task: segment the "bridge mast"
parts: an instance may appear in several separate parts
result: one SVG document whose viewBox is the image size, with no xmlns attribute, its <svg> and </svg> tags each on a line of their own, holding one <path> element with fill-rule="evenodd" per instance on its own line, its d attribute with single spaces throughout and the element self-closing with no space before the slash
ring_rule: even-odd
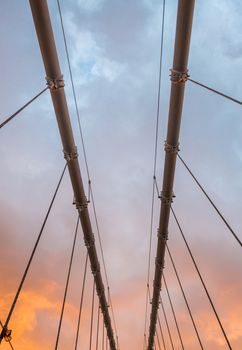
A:
<svg viewBox="0 0 242 350">
<path fill-rule="evenodd" d="M 88 208 L 88 203 L 85 194 L 78 159 L 77 149 L 74 140 L 69 114 L 64 88 L 64 81 L 61 72 L 50 19 L 47 2 L 46 0 L 29 0 L 43 60 L 45 68 L 47 84 L 50 90 L 63 147 L 64 157 L 67 162 L 75 199 L 75 204 L 78 211 L 83 231 L 85 243 L 87 247 L 91 268 L 95 281 L 96 289 L 106 328 L 111 350 L 117 350 L 113 333 L 104 286 L 100 270 L 100 266 L 95 245 L 95 241 L 91 224 Z"/>
<path fill-rule="evenodd" d="M 179 136 L 185 87 L 185 83 L 188 77 L 188 72 L 187 67 L 190 43 L 194 6 L 195 0 L 179 0 L 178 6 L 176 32 L 173 66 L 171 70 L 171 86 L 170 101 L 168 125 L 167 136 L 165 144 L 165 159 L 163 177 L 163 183 L 161 195 L 161 203 L 156 257 L 155 268 L 155 273 L 153 286 L 152 307 L 150 319 L 148 346 L 147 350 L 153 350 L 158 311 L 161 286 L 161 281 L 163 272 L 166 243 L 168 236 L 168 228 L 170 212 L 170 208 L 173 196 L 173 187 L 177 154 L 179 147 Z"/>
</svg>

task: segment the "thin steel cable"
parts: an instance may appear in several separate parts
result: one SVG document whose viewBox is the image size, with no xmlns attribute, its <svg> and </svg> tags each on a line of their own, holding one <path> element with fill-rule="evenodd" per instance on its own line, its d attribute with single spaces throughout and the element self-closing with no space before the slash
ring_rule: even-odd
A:
<svg viewBox="0 0 242 350">
<path fill-rule="evenodd" d="M 164 350 L 166 350 L 166 346 L 164 338 L 164 336 L 161 325 L 159 314 L 158 315 L 158 323 L 162 339 L 162 343 L 163 343 Z"/>
<path fill-rule="evenodd" d="M 221 322 L 214 304 L 209 293 L 207 288 L 200 271 L 193 255 L 190 247 L 183 231 L 176 215 L 173 208 L 171 206 L 171 210 L 174 217 L 176 223 L 178 227 L 188 251 L 190 256 L 192 260 L 196 270 L 204 289 L 206 294 L 214 313 L 223 335 L 230 350 L 231 349 L 232 350 L 232 347 L 229 341 L 226 333 Z"/>
<path fill-rule="evenodd" d="M 67 42 L 64 24 L 61 7 L 60 2 L 61 1 L 57 0 L 58 9 L 60 18 L 62 31 L 64 42 L 65 50 L 67 58 L 69 72 L 71 80 L 72 89 L 77 118 L 78 120 L 78 124 L 81 140 L 86 170 L 88 179 L 89 187 L 89 195 L 91 195 L 92 203 L 93 208 L 94 212 L 98 235 L 99 243 L 101 251 L 102 260 L 104 268 L 105 275 L 107 287 L 107 288 L 111 289 L 108 282 L 106 266 L 104 256 L 99 227 L 98 223 L 94 197 L 91 185 L 90 173 L 88 164 L 85 144 L 83 134 L 80 118 L 79 110 L 77 100 L 74 81 L 72 71 L 69 52 Z M 112 302 L 111 303 L 111 308 L 114 327 L 116 335 L 116 339 L 118 339 L 118 337 L 115 317 Z M 119 348 L 118 344 L 117 345 Z"/>
<path fill-rule="evenodd" d="M 36 95 L 30 100 L 14 113 L 4 121 L 0 124 L 0 129 L 6 125 L 8 123 L 14 118 L 22 111 L 38 98 L 40 96 L 49 88 L 47 87 L 45 88 L 40 92 Z"/>
<path fill-rule="evenodd" d="M 236 99 L 221 92 L 208 86 L 194 80 L 190 78 L 188 78 L 188 80 L 195 84 L 200 86 L 206 89 L 219 95 L 240 105 L 242 105 L 242 102 Z"/>
<path fill-rule="evenodd" d="M 192 314 L 191 310 L 188 303 L 184 290 L 180 279 L 178 273 L 173 259 L 169 248 L 167 243 L 166 245 L 167 249 L 174 271 L 180 287 L 183 297 L 189 313 L 194 329 L 199 343 L 202 350 L 204 349 L 202 344 L 200 336 L 193 317 Z"/>
<path fill-rule="evenodd" d="M 92 340 L 93 326 L 94 310 L 94 304 L 95 288 L 95 281 L 93 278 L 93 286 L 92 299 L 91 314 L 91 318 L 90 333 L 89 349 L 90 350 L 92 349 Z"/>
<path fill-rule="evenodd" d="M 82 312 L 83 301 L 84 295 L 85 286 L 86 278 L 87 267 L 88 257 L 88 253 L 87 251 L 86 255 L 84 271 L 82 287 L 81 293 L 81 297 L 79 310 L 78 321 L 76 335 L 75 346 L 75 350 L 77 350 L 78 341 L 79 337 L 80 324 Z"/>
<path fill-rule="evenodd" d="M 156 336 L 159 350 L 161 350 L 160 340 L 159 339 L 158 333 L 156 330 Z"/>
<path fill-rule="evenodd" d="M 35 244 L 30 257 L 23 275 L 17 291 L 10 309 L 9 313 L 5 322 L 4 327 L 6 329 L 8 328 L 8 324 L 10 320 L 21 291 L 26 278 L 30 267 L 37 248 L 44 229 L 48 218 L 52 208 L 59 189 L 65 172 L 66 170 L 67 164 L 65 164 L 65 166 L 62 172 L 61 176 L 59 180 L 50 204 L 43 222 L 39 233 Z M 0 343 L 2 338 L 3 333 L 3 329 L 0 336 Z"/>
<path fill-rule="evenodd" d="M 59 13 L 62 31 L 64 42 L 65 50 L 67 58 L 68 66 L 71 82 L 74 100 L 75 107 L 77 116 L 79 129 L 83 151 L 85 164 L 88 178 L 88 180 L 90 180 L 90 176 L 88 164 L 87 159 L 86 151 L 83 134 L 81 124 L 79 111 L 76 94 L 73 76 L 71 66 L 69 53 L 66 36 L 65 30 L 62 13 L 60 2 L 61 1 L 57 0 L 58 9 Z"/>
<path fill-rule="evenodd" d="M 11 340 L 6 342 L 10 343 L 9 344 L 9 346 L 10 346 L 12 350 L 14 350 L 14 348 L 11 342 Z M 4 325 L 3 327 L 3 325 L 0 319 L 0 324 L 3 330 Z"/>
<path fill-rule="evenodd" d="M 99 338 L 99 327 L 100 313 L 100 305 L 98 305 L 98 312 L 97 327 L 96 342 L 96 350 L 98 350 Z"/>
<path fill-rule="evenodd" d="M 104 340 L 105 336 L 104 331 L 104 318 L 103 320 L 103 324 L 102 337 L 102 350 L 104 350 Z"/>
<path fill-rule="evenodd" d="M 170 329 L 166 313 L 162 299 L 160 297 L 160 301 L 164 317 L 168 333 L 172 349 L 174 350 L 174 346 L 172 338 Z"/>
<path fill-rule="evenodd" d="M 58 349 L 60 333 L 61 329 L 64 312 L 65 307 L 66 299 L 69 283 L 70 276 L 72 267 L 74 253 L 75 249 L 77 233 L 78 232 L 79 220 L 79 215 L 78 217 L 75 230 L 74 239 L 72 247 L 71 254 L 68 271 L 65 288 L 62 306 L 60 317 L 57 334 L 55 346 L 55 350 L 57 350 Z"/>
<path fill-rule="evenodd" d="M 177 155 L 180 160 L 192 177 L 198 186 L 204 194 L 208 200 L 220 217 L 231 233 L 237 241 L 242 248 L 242 242 L 231 227 L 223 215 L 212 200 L 203 187 L 193 173 L 186 163 L 178 153 Z"/>
<path fill-rule="evenodd" d="M 165 286 L 165 287 L 169 301 L 173 316 L 176 326 L 177 330 L 181 345 L 182 349 L 185 350 L 183 342 L 180 331 L 178 324 L 177 319 L 173 305 L 170 295 L 168 287 L 164 274 L 163 273 L 163 278 Z"/>
<path fill-rule="evenodd" d="M 152 199 L 151 210 L 150 230 L 149 247 L 148 261 L 147 282 L 146 298 L 145 309 L 144 336 L 143 349 L 144 350 L 146 346 L 146 331 L 147 325 L 148 305 L 148 293 L 150 276 L 151 256 L 151 249 L 153 233 L 153 229 L 154 207 L 154 199 L 155 187 L 156 169 L 157 161 L 158 139 L 159 124 L 160 116 L 160 106 L 161 84 L 162 68 L 163 60 L 163 56 L 164 36 L 165 14 L 165 10 L 166 4 L 165 0 L 163 0 L 162 19 L 161 33 L 160 46 L 159 72 L 158 84 L 157 101 L 156 123 L 155 132 L 155 139 L 154 156 L 153 179 Z"/>
</svg>

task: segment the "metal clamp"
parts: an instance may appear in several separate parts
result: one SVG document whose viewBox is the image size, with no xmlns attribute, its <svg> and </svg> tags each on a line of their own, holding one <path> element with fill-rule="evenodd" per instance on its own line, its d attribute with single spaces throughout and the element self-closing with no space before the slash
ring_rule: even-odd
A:
<svg viewBox="0 0 242 350">
<path fill-rule="evenodd" d="M 82 210 L 87 209 L 88 205 L 88 201 L 87 200 L 85 196 L 81 202 L 76 201 L 75 197 L 73 200 L 73 205 L 75 205 L 77 210 L 84 211 Z"/>
<path fill-rule="evenodd" d="M 163 270 L 165 266 L 164 267 L 164 262 L 160 262 L 162 263 L 158 262 L 158 260 L 156 257 L 155 264 L 159 269 L 160 271 L 164 271 Z M 167 242 L 167 238 L 166 236 L 166 240 Z"/>
<path fill-rule="evenodd" d="M 168 196 L 164 195 L 163 190 L 160 194 L 159 198 L 161 199 L 162 204 L 167 205 L 171 205 L 173 201 L 173 199 L 175 196 L 173 192 L 171 196 Z"/>
<path fill-rule="evenodd" d="M 100 265 L 99 262 L 96 269 L 92 269 L 92 273 L 94 276 L 95 277 L 100 271 Z"/>
<path fill-rule="evenodd" d="M 63 77 L 63 75 L 59 76 L 61 77 L 54 78 L 46 77 L 47 84 L 48 88 L 52 90 L 56 90 L 64 87 L 65 85 Z"/>
<path fill-rule="evenodd" d="M 164 242 L 165 244 L 168 239 L 168 232 L 164 233 L 161 233 L 158 228 L 157 232 L 157 236 L 158 238 L 163 240 Z"/>
<path fill-rule="evenodd" d="M 167 143 L 167 141 L 165 141 L 165 144 L 164 148 L 165 152 L 169 153 L 176 154 L 180 151 L 179 144 L 179 143 L 176 145 L 172 145 Z"/>
<path fill-rule="evenodd" d="M 66 158 L 67 163 L 73 160 L 78 158 L 78 155 L 77 148 L 75 145 L 75 148 L 70 152 L 65 151 L 67 150 L 63 150 L 64 156 L 65 160 Z"/>
<path fill-rule="evenodd" d="M 171 72 L 170 77 L 171 81 L 174 83 L 184 83 L 188 80 L 189 76 L 188 74 L 188 70 L 187 70 L 183 72 L 178 71 L 174 69 L 170 69 Z"/>
<path fill-rule="evenodd" d="M 12 335 L 11 337 L 12 332 L 13 331 L 4 326 L 0 335 L 0 340 L 4 339 L 6 342 L 10 342 L 12 339 Z"/>
<path fill-rule="evenodd" d="M 92 247 L 94 246 L 95 242 L 94 234 L 92 233 L 88 239 L 84 238 L 85 244 L 88 250 Z"/>
</svg>

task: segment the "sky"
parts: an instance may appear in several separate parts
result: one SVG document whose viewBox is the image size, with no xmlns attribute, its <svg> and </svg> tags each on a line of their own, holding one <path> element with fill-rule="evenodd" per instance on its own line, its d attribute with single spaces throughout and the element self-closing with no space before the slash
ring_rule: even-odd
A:
<svg viewBox="0 0 242 350">
<path fill-rule="evenodd" d="M 162 7 L 162 0 L 62 0 L 61 3 L 76 91 L 104 254 L 119 340 L 120 350 L 129 349 L 138 350 L 143 348 L 152 189 Z M 62 147 L 48 90 L 15 119 L 1 130 L 0 237 L 0 320 L 5 320 L 64 165 Z M 241 211 L 242 179 L 242 127 L 240 106 L 187 82 L 185 96 L 180 138 L 180 153 L 204 186 L 237 234 L 242 239 Z M 77 216 L 72 203 L 73 195 L 69 179 L 66 173 L 9 326 L 13 331 L 13 346 L 19 350 L 50 350 L 54 347 Z M 240 277 L 242 262 L 241 249 L 178 160 L 174 188 L 174 208 L 178 217 L 234 350 L 242 349 L 242 285 Z M 241 87 L 239 76 L 242 64 L 242 43 L 241 38 L 242 8 L 239 0 L 198 0 L 195 5 L 189 62 L 189 75 L 194 79 L 241 100 Z M 9 0 L 0 2 L 1 92 L 0 117 L 2 121 L 45 87 L 45 74 L 28 1 Z M 174 221 L 171 216 L 168 243 L 178 270 L 203 343 L 206 350 L 223 350 L 227 348 L 204 292 Z M 156 175 L 159 188 L 162 181 L 164 154 L 163 148 L 166 132 L 170 89 L 169 70 L 172 66 L 177 6 L 177 1 L 169 0 L 166 4 L 157 163 Z M 60 340 L 59 349 L 74 349 L 77 320 L 86 250 L 80 228 L 78 235 Z M 66 91 L 72 124 L 79 153 L 80 166 L 86 191 L 88 184 L 56 0 L 48 1 Z M 168 256 L 166 254 L 164 271 L 186 349 L 197 350 L 199 346 Z M 88 349 L 91 311 L 92 276 L 88 268 L 78 349 Z M 157 197 L 155 203 L 150 282 L 152 286 L 160 203 Z M 174 340 L 174 349 L 181 349 L 166 293 L 164 288 L 161 293 Z M 163 315 L 159 312 L 167 349 L 171 349 Z M 90 211 L 95 237 L 97 234 L 92 207 Z M 97 295 L 95 301 L 94 330 L 97 324 Z M 9 345 L 3 341 L 1 349 L 10 349 Z M 150 305 L 148 305 L 147 330 L 149 322 Z M 100 248 L 96 238 L 98 254 L 101 259 Z"/>
</svg>

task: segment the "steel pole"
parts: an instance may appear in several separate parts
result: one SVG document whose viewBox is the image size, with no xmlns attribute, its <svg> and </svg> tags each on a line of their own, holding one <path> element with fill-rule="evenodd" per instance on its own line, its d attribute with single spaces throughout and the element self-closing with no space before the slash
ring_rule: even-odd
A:
<svg viewBox="0 0 242 350">
<path fill-rule="evenodd" d="M 174 52 L 173 67 L 171 70 L 171 87 L 167 136 L 165 144 L 165 158 L 162 191 L 160 196 L 161 200 L 160 217 L 159 222 L 157 247 L 155 267 L 155 273 L 153 285 L 152 308 L 150 318 L 149 337 L 147 350 L 153 350 L 158 311 L 161 286 L 161 282 L 164 265 L 164 260 L 166 243 L 168 236 L 168 228 L 170 212 L 170 208 L 173 196 L 173 187 L 175 172 L 177 153 L 179 150 L 179 137 L 181 120 L 185 86 L 188 77 L 187 68 L 191 34 L 194 6 L 195 0 L 179 0 L 178 5 L 175 43 Z"/>
<path fill-rule="evenodd" d="M 103 314 L 104 322 L 106 328 L 111 350 L 116 350 L 116 346 L 113 333 L 104 286 L 100 270 L 100 265 L 98 259 L 93 232 L 90 219 L 87 200 L 84 190 L 78 159 L 77 149 L 74 140 L 69 114 L 64 88 L 64 81 L 61 72 L 55 42 L 46 0 L 29 0 L 38 39 L 46 73 L 47 84 L 50 90 L 63 147 L 64 156 L 67 162 L 75 199 L 75 204 L 78 211 L 83 231 L 85 243 L 87 247 L 91 268 L 95 281 L 96 289 L 99 299 L 101 309 Z"/>
</svg>

